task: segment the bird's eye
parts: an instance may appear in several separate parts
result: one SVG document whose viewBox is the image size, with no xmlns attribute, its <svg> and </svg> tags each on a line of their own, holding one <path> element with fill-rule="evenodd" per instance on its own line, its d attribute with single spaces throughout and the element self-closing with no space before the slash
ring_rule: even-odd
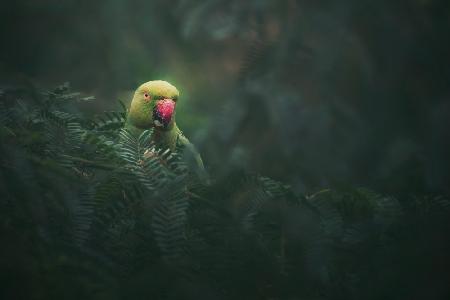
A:
<svg viewBox="0 0 450 300">
<path fill-rule="evenodd" d="M 150 97 L 151 96 L 147 93 L 145 93 L 144 96 L 145 99 L 149 99 Z"/>
</svg>

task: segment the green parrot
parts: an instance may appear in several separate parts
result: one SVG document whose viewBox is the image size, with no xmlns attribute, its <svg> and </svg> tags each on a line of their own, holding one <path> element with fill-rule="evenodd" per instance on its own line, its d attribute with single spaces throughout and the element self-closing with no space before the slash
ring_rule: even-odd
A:
<svg viewBox="0 0 450 300">
<path fill-rule="evenodd" d="M 185 157 L 188 164 L 193 167 L 195 172 L 202 181 L 208 183 L 209 180 L 200 155 L 197 151 L 192 143 L 186 138 L 178 127 L 175 120 L 175 110 L 179 97 L 179 92 L 176 87 L 165 81 L 159 80 L 144 83 L 138 87 L 131 102 L 125 125 L 125 128 L 133 134 L 137 136 L 147 129 L 154 128 L 153 138 L 156 145 L 174 150 L 178 143 L 185 147 Z"/>
</svg>

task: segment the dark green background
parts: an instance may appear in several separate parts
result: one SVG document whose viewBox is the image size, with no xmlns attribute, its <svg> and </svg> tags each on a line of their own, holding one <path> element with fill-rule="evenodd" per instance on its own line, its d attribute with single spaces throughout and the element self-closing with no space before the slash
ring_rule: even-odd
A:
<svg viewBox="0 0 450 300">
<path fill-rule="evenodd" d="M 97 102 L 81 108 L 88 114 L 116 107 L 116 100 L 130 101 L 129 93 L 141 83 L 152 79 L 166 79 L 176 85 L 182 94 L 177 117 L 182 129 L 201 151 L 207 166 L 214 170 L 226 162 L 242 165 L 249 169 L 290 183 L 300 191 L 308 191 L 329 186 L 348 184 L 362 185 L 393 193 L 414 192 L 449 192 L 449 133 L 446 123 L 450 116 L 449 91 L 450 78 L 449 1 L 427 0 L 401 1 L 207 1 L 40 1 L 1 1 L 0 66 L 4 85 L 27 81 L 47 88 L 68 80 L 75 89 L 97 96 Z"/>
</svg>

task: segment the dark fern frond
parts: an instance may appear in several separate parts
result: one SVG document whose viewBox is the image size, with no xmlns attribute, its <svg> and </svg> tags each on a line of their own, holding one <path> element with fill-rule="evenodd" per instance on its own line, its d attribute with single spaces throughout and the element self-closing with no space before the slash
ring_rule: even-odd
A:
<svg viewBox="0 0 450 300">
<path fill-rule="evenodd" d="M 94 120 L 92 121 L 91 125 L 95 131 L 116 131 L 124 127 L 126 117 L 124 113 L 121 113 L 113 111 L 108 111 L 110 112 L 105 112 L 103 115 L 99 116 Z"/>
<path fill-rule="evenodd" d="M 6 107 L 6 105 L 2 102 L 0 102 L 0 125 L 5 126 L 7 126 L 12 120 L 12 113 L 10 109 Z"/>
<path fill-rule="evenodd" d="M 330 191 L 323 191 L 307 198 L 308 204 L 312 206 L 320 217 L 324 232 L 328 233 L 327 234 L 336 238 L 340 236 L 342 233 L 344 222 L 342 215 L 338 208 L 337 208 L 333 199 L 334 194 Z"/>
<path fill-rule="evenodd" d="M 89 234 L 93 220 L 94 213 L 97 207 L 97 203 L 92 200 L 95 194 L 93 190 L 89 190 L 82 193 L 78 199 L 77 207 L 75 209 L 72 217 L 73 223 L 73 233 L 74 239 L 76 244 L 81 248 L 89 238 L 90 236 Z"/>
<path fill-rule="evenodd" d="M 185 250 L 186 238 L 187 212 L 189 205 L 188 198 L 182 189 L 176 188 L 171 192 L 169 190 L 165 195 L 160 198 L 154 209 L 154 213 L 152 223 L 152 228 L 155 239 L 161 251 L 163 258 L 170 262 L 179 259 L 183 254 Z"/>
<path fill-rule="evenodd" d="M 181 161 L 180 155 L 167 149 L 159 149 L 152 140 L 153 130 L 145 130 L 138 138 L 125 129 L 120 130 L 120 144 L 119 155 L 125 163 L 125 167 L 130 170 L 143 185 L 150 191 L 156 191 L 160 190 L 172 181 L 178 178 L 184 177 L 186 172 Z"/>
<path fill-rule="evenodd" d="M 154 143 L 150 140 L 154 130 L 146 130 L 137 138 L 126 129 L 122 129 L 120 132 L 120 145 L 119 154 L 126 164 L 126 166 L 148 190 L 153 191 L 158 187 L 158 180 L 162 180 L 165 178 L 158 178 L 161 173 L 161 166 L 159 163 L 158 158 L 155 154 L 156 152 Z"/>
<path fill-rule="evenodd" d="M 84 203 L 84 206 L 92 211 L 92 220 L 91 230 L 89 230 L 90 243 L 94 245 L 95 250 L 108 260 L 114 262 L 114 265 L 122 270 L 121 272 L 129 272 L 132 268 L 132 262 L 135 250 L 139 243 L 139 238 L 135 233 L 135 228 L 137 221 L 137 216 L 140 209 L 140 204 L 138 199 L 134 198 L 120 178 L 113 176 L 104 181 L 98 183 L 94 189 L 93 197 L 87 199 L 88 201 Z"/>
<path fill-rule="evenodd" d="M 253 229 L 254 222 L 254 218 L 259 212 L 261 208 L 265 202 L 273 199 L 273 195 L 264 188 L 261 184 L 260 178 L 256 177 L 247 177 L 243 185 L 245 190 L 246 196 L 242 197 L 239 201 L 243 201 L 243 210 L 240 218 L 241 218 L 242 225 L 245 230 L 249 231 Z"/>
<path fill-rule="evenodd" d="M 122 159 L 128 163 L 131 167 L 135 167 L 140 165 L 146 151 L 150 151 L 151 143 L 151 137 L 153 133 L 153 130 L 146 130 L 137 138 L 131 133 L 127 129 L 122 129 L 119 134 L 120 140 L 120 155 Z"/>
<path fill-rule="evenodd" d="M 94 156 L 100 161 L 109 161 L 109 162 L 118 160 L 117 147 L 113 141 L 104 136 L 91 131 L 86 131 L 83 137 L 83 142 L 86 146 L 90 146 L 93 148 L 93 152 Z"/>
<path fill-rule="evenodd" d="M 66 82 L 51 91 L 45 91 L 41 93 L 45 98 L 45 102 L 47 106 L 51 106 L 56 105 L 70 101 L 90 101 L 96 98 L 92 96 L 83 96 L 78 92 L 71 92 L 70 82 Z"/>
<path fill-rule="evenodd" d="M 404 213 L 404 209 L 400 203 L 396 198 L 388 196 L 384 196 L 378 195 L 376 201 L 374 212 L 374 223 L 379 225 L 385 230 L 390 226 L 396 222 L 402 217 Z"/>
<path fill-rule="evenodd" d="M 71 122 L 79 120 L 79 117 L 73 114 L 66 112 L 57 110 L 53 110 L 49 112 L 51 114 L 47 117 L 59 120 L 65 123 Z"/>
</svg>

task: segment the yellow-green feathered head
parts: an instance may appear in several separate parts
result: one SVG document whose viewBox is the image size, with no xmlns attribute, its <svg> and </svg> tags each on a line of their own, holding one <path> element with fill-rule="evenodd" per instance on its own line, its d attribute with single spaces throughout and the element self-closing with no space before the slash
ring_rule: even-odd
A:
<svg viewBox="0 0 450 300">
<path fill-rule="evenodd" d="M 178 90 L 168 82 L 160 80 L 146 82 L 138 87 L 132 100 L 128 118 L 131 124 L 139 128 L 144 129 L 154 127 L 160 130 L 169 130 L 174 126 L 175 118 L 175 107 L 178 100 L 179 94 Z"/>
</svg>

